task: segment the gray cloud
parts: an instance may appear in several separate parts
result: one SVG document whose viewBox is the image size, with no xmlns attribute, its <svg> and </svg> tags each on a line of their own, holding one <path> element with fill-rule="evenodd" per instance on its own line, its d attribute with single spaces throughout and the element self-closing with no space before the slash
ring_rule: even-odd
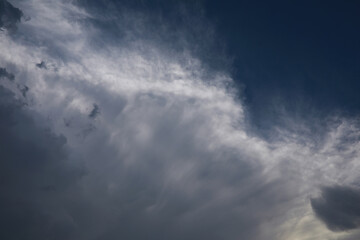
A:
<svg viewBox="0 0 360 240">
<path fill-rule="evenodd" d="M 37 239 L 41 238 L 60 239 L 67 238 L 74 227 L 67 205 L 71 203 L 70 193 L 75 187 L 77 181 L 82 174 L 81 168 L 70 164 L 65 148 L 66 139 L 62 136 L 56 136 L 47 129 L 43 129 L 35 123 L 31 115 L 15 97 L 12 93 L 2 87 L 0 87 L 0 168 L 1 183 L 0 204 L 1 211 L 0 222 L 2 226 L 0 233 L 0 239 Z"/>
<path fill-rule="evenodd" d="M 18 88 L 24 98 L 26 98 L 27 94 L 29 90 L 29 87 L 25 85 L 24 86 L 18 85 L 17 86 Z"/>
<path fill-rule="evenodd" d="M 0 196 L 0 205 L 3 210 L 0 221 L 4 227 L 0 233 L 0 237 L 6 239 L 37 239 L 41 238 L 62 239 L 114 239 L 123 238 L 140 239 L 146 237 L 150 239 L 168 238 L 179 239 L 217 238 L 236 239 L 239 231 L 244 238 L 255 239 L 259 230 L 259 218 L 270 218 L 285 194 L 278 195 L 279 188 L 287 188 L 277 183 L 264 184 L 258 165 L 249 163 L 246 157 L 237 155 L 234 148 L 222 148 L 214 151 L 204 150 L 201 142 L 197 142 L 192 133 L 198 126 L 190 122 L 182 126 L 178 119 L 184 109 L 179 111 L 170 109 L 160 122 L 154 122 L 153 144 L 142 145 L 131 134 L 124 132 L 130 146 L 137 145 L 137 149 L 120 149 L 120 156 L 115 147 L 108 144 L 108 136 L 92 136 L 91 141 L 86 144 L 83 157 L 87 158 L 86 176 L 74 162 L 80 163 L 73 156 L 70 161 L 66 148 L 67 140 L 62 136 L 57 136 L 37 125 L 31 113 L 27 111 L 11 92 L 1 88 L 0 123 L 1 162 L 2 192 Z M 139 98 L 131 111 L 137 111 L 136 106 L 146 109 L 154 104 L 154 98 Z M 126 131 L 134 131 L 132 122 L 123 118 Z M 131 158 L 132 163 L 125 163 L 123 158 Z M 188 170 L 181 173 L 187 165 L 192 167 Z M 172 105 L 177 110 L 182 105 Z M 103 159 L 100 165 L 98 159 Z"/>
<path fill-rule="evenodd" d="M 98 105 L 97 104 L 93 104 L 93 108 L 89 114 L 89 116 L 88 114 L 89 118 L 95 119 L 98 115 L 99 113 L 100 115 L 100 109 Z"/>
<path fill-rule="evenodd" d="M 332 187 L 326 187 L 322 189 L 322 193 L 320 197 L 311 199 L 311 204 L 314 211 L 320 220 L 321 219 L 327 226 L 327 227 L 333 231 L 343 231 L 348 230 L 355 229 L 360 227 L 360 191 L 352 188 L 339 186 Z"/>
<path fill-rule="evenodd" d="M 36 64 L 36 67 L 43 69 L 47 69 L 46 63 L 44 61 L 40 61 L 42 62 Z"/>
<path fill-rule="evenodd" d="M 11 81 L 14 81 L 15 77 L 12 73 L 10 73 L 5 69 L 7 68 L 0 68 L 0 78 L 6 78 Z"/>
<path fill-rule="evenodd" d="M 0 29 L 3 28 L 4 28 L 8 30 L 15 30 L 16 28 L 17 23 L 19 23 L 21 18 L 23 15 L 22 11 L 19 9 L 15 7 L 7 1 L 5 0 L 1 0 L 0 3 Z"/>
</svg>

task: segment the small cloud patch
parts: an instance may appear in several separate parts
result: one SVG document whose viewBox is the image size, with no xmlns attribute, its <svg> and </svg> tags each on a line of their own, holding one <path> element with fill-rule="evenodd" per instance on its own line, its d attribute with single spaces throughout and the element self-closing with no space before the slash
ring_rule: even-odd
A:
<svg viewBox="0 0 360 240">
<path fill-rule="evenodd" d="M 0 68 L 0 78 L 6 78 L 11 81 L 14 81 L 15 77 L 14 75 L 8 72 L 7 72 L 6 68 Z"/>
<path fill-rule="evenodd" d="M 311 199 L 311 205 L 313 210 L 318 218 L 325 223 L 328 228 L 333 231 L 344 231 L 359 228 L 360 226 L 360 191 L 352 188 L 339 186 L 335 186 L 331 187 L 326 187 L 322 189 L 322 193 L 320 197 Z"/>
<path fill-rule="evenodd" d="M 100 109 L 98 105 L 97 104 L 93 104 L 93 108 L 91 112 L 90 112 L 88 116 L 89 116 L 89 118 L 95 119 L 100 113 Z"/>
<path fill-rule="evenodd" d="M 46 63 L 44 61 L 40 61 L 42 62 L 36 64 L 36 68 L 37 66 L 38 68 L 47 70 L 48 69 Z"/>
<path fill-rule="evenodd" d="M 29 91 L 29 87 L 25 85 L 23 86 L 19 86 L 19 89 L 22 94 L 22 95 L 25 99 L 28 91 Z"/>
</svg>

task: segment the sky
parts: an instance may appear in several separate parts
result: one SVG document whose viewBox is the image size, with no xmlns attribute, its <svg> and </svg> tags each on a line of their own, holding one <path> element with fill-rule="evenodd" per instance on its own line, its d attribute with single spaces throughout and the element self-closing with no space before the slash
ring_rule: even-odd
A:
<svg viewBox="0 0 360 240">
<path fill-rule="evenodd" d="M 45 239 L 58 240 L 172 239 L 246 240 L 354 240 L 360 238 L 360 99 L 359 94 L 360 60 L 359 3 L 332 1 L 251 1 L 77 0 L 0 0 L 0 226 L 0 239 L 19 240 Z"/>
</svg>

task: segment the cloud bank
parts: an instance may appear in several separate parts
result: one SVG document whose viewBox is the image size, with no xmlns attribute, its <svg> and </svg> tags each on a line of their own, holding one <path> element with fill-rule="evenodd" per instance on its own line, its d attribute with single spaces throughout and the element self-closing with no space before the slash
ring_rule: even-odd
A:
<svg viewBox="0 0 360 240">
<path fill-rule="evenodd" d="M 1 123 L 1 175 L 3 188 L 0 203 L 5 213 L 0 218 L 5 227 L 0 236 L 5 239 L 240 239 L 343 239 L 355 236 L 356 232 L 331 232 L 316 217 L 323 221 L 330 230 L 356 229 L 358 218 L 337 200 L 339 195 L 353 207 L 358 196 L 346 187 L 355 187 L 359 179 L 359 134 L 358 120 L 332 116 L 325 120 L 310 116 L 311 121 L 284 116 L 285 127 L 276 129 L 270 138 L 265 139 L 252 132 L 247 119 L 246 108 L 238 96 L 242 93 L 234 87 L 234 82 L 226 67 L 219 69 L 213 68 L 212 58 L 224 58 L 215 50 L 206 56 L 205 50 L 212 49 L 216 34 L 201 15 L 197 17 L 183 5 L 177 5 L 179 20 L 170 20 L 125 2 L 121 5 L 115 1 L 30 1 L 15 1 L 10 9 L 21 9 L 32 20 L 20 23 L 15 33 L 2 32 L 0 37 Z M 344 186 L 325 188 L 319 198 L 314 197 L 321 186 Z M 315 125 L 319 132 L 312 133 Z"/>
</svg>

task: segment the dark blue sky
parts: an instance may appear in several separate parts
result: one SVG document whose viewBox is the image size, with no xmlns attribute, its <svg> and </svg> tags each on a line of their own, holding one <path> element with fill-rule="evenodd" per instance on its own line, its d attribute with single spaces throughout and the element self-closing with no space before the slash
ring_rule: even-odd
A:
<svg viewBox="0 0 360 240">
<path fill-rule="evenodd" d="M 360 108 L 359 82 L 360 74 L 360 13 L 360 2 L 355 1 L 232 1 L 206 1 L 207 15 L 215 22 L 219 34 L 226 39 L 228 53 L 235 58 L 233 72 L 237 81 L 244 83 L 246 87 L 245 91 L 248 104 L 256 111 L 273 103 L 274 98 L 281 98 L 290 110 L 296 104 L 303 102 L 328 113 L 340 110 L 350 114 L 359 112 Z"/>
</svg>

